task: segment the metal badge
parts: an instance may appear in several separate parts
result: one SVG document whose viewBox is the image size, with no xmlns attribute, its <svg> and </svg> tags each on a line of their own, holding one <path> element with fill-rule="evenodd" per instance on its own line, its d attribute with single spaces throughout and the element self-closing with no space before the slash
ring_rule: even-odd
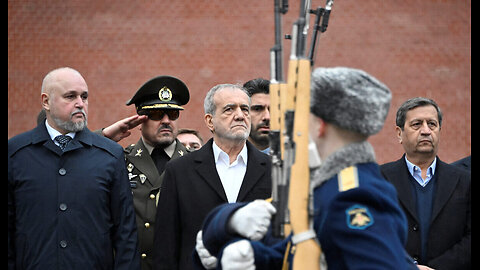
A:
<svg viewBox="0 0 480 270">
<path fill-rule="evenodd" d="M 144 184 L 144 183 L 147 178 L 144 174 L 140 174 L 139 177 L 142 184 Z"/>
<path fill-rule="evenodd" d="M 172 93 L 170 89 L 168 87 L 164 86 L 159 92 L 158 94 L 161 101 L 170 101 L 172 98 Z"/>
</svg>

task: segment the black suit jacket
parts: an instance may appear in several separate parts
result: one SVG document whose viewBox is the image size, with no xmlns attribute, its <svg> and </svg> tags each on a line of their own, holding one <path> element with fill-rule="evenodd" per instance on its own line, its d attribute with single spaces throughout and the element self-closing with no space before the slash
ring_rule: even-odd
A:
<svg viewBox="0 0 480 270">
<path fill-rule="evenodd" d="M 443 162 L 437 156 L 437 161 L 435 173 L 436 177 L 436 187 L 434 197 L 433 207 L 427 246 L 427 261 L 419 261 L 419 263 L 438 269 L 470 269 L 471 261 L 471 179 L 469 173 Z M 421 242 L 420 244 L 419 222 L 416 209 L 416 201 L 410 182 L 410 175 L 408 171 L 404 155 L 401 159 L 381 166 L 381 171 L 384 177 L 394 185 L 397 191 L 399 201 L 408 219 L 408 237 L 406 250 L 416 260 L 420 252 Z"/>
<path fill-rule="evenodd" d="M 213 139 L 210 139 L 201 149 L 167 163 L 157 208 L 155 227 L 154 250 L 154 269 L 193 269 L 192 254 L 196 240 L 196 234 L 200 230 L 204 219 L 209 212 L 218 205 L 228 202 L 220 179 L 216 169 L 212 147 Z M 247 141 L 248 157 L 247 168 L 245 176 L 237 198 L 237 202 L 251 201 L 257 199 L 265 199 L 271 197 L 271 164 L 269 156 L 256 149 L 252 144 Z"/>
</svg>

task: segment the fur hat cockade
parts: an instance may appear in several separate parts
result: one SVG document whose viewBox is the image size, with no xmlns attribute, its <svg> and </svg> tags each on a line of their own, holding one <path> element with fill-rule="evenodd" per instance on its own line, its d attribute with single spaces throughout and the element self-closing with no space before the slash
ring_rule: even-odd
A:
<svg viewBox="0 0 480 270">
<path fill-rule="evenodd" d="M 344 67 L 336 67 L 332 68 L 317 68 L 312 72 L 311 83 L 311 103 L 310 108 L 312 113 L 326 121 L 345 129 L 357 132 L 361 134 L 369 136 L 378 133 L 382 128 L 388 112 L 392 95 L 387 86 L 372 76 L 362 70 Z"/>
</svg>

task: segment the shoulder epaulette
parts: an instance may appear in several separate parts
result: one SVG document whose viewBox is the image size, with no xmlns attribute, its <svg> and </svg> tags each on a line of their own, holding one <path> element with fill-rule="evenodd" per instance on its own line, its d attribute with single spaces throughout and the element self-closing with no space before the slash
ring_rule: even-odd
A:
<svg viewBox="0 0 480 270">
<path fill-rule="evenodd" d="M 339 191 L 341 192 L 356 188 L 359 186 L 358 175 L 357 167 L 355 166 L 350 166 L 350 167 L 343 169 L 338 175 L 338 183 Z"/>
</svg>

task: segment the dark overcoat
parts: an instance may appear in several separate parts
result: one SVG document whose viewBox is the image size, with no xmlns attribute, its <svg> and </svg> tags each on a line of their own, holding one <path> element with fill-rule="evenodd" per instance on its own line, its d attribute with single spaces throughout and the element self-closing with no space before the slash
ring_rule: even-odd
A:
<svg viewBox="0 0 480 270">
<path fill-rule="evenodd" d="M 8 257 L 9 269 L 140 269 L 140 259 L 137 249 L 138 242 L 132 196 L 129 186 L 122 147 L 108 139 L 95 134 L 86 129 L 76 133 L 75 138 L 69 143 L 64 152 L 52 141 L 45 127 L 45 123 L 41 123 L 34 129 L 14 137 L 8 140 Z"/>
</svg>

